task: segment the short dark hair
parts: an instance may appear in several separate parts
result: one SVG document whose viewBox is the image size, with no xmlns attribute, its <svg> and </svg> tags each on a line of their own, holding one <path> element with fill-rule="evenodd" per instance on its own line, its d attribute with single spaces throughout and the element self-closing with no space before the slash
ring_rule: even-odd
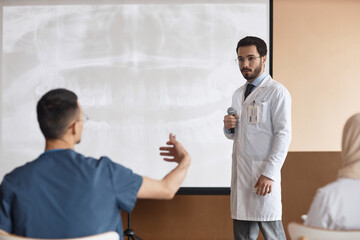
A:
<svg viewBox="0 0 360 240">
<path fill-rule="evenodd" d="M 51 90 L 41 97 L 37 105 L 37 116 L 41 131 L 46 139 L 57 139 L 62 137 L 71 121 L 75 118 L 79 110 L 77 100 L 78 98 L 76 94 L 66 89 L 59 88 L 57 89 Z"/>
<path fill-rule="evenodd" d="M 265 42 L 261 39 L 257 37 L 249 36 L 247 36 L 239 41 L 237 45 L 236 52 L 237 54 L 238 52 L 239 47 L 243 46 L 247 46 L 254 45 L 256 46 L 257 50 L 261 57 L 266 56 L 267 52 L 267 46 Z"/>
</svg>

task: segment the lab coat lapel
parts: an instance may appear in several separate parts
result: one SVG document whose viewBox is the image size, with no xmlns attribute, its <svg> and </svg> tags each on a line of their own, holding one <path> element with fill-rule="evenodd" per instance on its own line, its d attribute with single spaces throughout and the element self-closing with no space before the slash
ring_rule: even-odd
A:
<svg viewBox="0 0 360 240">
<path fill-rule="evenodd" d="M 269 74 L 261 83 L 261 84 L 253 90 L 245 100 L 244 102 L 243 100 L 243 105 L 248 104 L 253 101 L 255 100 L 256 96 L 260 95 L 262 91 L 267 85 L 270 81 L 271 77 Z M 244 97 L 244 93 L 246 88 L 245 86 L 243 93 L 243 99 Z"/>
</svg>

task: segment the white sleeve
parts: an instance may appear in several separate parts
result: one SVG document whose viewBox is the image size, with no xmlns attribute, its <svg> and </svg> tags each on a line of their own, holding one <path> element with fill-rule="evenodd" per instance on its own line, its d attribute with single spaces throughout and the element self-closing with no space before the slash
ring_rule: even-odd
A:
<svg viewBox="0 0 360 240">
<path fill-rule="evenodd" d="M 289 93 L 286 89 L 282 89 L 282 91 L 279 91 L 272 102 L 271 109 L 271 116 L 274 134 L 274 140 L 272 146 L 271 154 L 269 156 L 263 175 L 270 178 L 274 180 L 278 178 L 280 174 L 280 171 L 285 160 L 291 140 L 291 97 Z"/>
<path fill-rule="evenodd" d="M 331 219 L 330 216 L 328 200 L 327 194 L 320 189 L 319 189 L 316 194 L 311 205 L 309 212 L 308 211 L 307 217 L 304 223 L 304 225 L 316 227 L 320 228 L 329 229 L 329 223 Z"/>
</svg>

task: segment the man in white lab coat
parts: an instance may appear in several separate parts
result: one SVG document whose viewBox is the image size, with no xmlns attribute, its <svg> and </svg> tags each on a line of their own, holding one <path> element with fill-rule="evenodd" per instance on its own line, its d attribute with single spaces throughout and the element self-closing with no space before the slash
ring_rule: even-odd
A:
<svg viewBox="0 0 360 240">
<path fill-rule="evenodd" d="M 224 132 L 226 137 L 233 140 L 231 195 L 231 214 L 233 222 L 235 240 L 250 239 L 257 239 L 259 228 L 266 240 L 271 239 L 277 240 L 286 239 L 282 224 L 281 181 L 281 169 L 286 157 L 291 139 L 291 96 L 285 87 L 272 79 L 270 75 L 264 71 L 267 51 L 266 43 L 262 39 L 255 37 L 245 37 L 239 41 L 236 50 L 238 57 L 239 68 L 247 83 L 235 91 L 232 101 L 232 107 L 236 110 L 236 114 L 224 116 Z"/>
</svg>

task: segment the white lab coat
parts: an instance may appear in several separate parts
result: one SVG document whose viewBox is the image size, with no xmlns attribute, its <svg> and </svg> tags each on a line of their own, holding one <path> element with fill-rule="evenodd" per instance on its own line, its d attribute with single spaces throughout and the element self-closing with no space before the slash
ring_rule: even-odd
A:
<svg viewBox="0 0 360 240">
<path fill-rule="evenodd" d="M 270 221 L 281 220 L 282 215 L 281 192 L 281 176 L 280 172 L 286 157 L 291 139 L 291 96 L 285 87 L 272 79 L 269 74 L 256 89 L 243 101 L 246 84 L 235 91 L 232 102 L 232 107 L 236 109 L 239 119 L 234 134 L 229 134 L 224 130 L 226 137 L 234 140 L 233 146 L 232 163 L 231 196 L 231 215 L 233 219 L 252 221 Z M 256 195 L 256 190 L 254 186 L 261 175 L 263 175 L 274 180 L 272 192 L 264 196 Z M 248 124 L 248 107 L 254 103 L 259 109 L 258 120 L 258 124 Z"/>
</svg>

